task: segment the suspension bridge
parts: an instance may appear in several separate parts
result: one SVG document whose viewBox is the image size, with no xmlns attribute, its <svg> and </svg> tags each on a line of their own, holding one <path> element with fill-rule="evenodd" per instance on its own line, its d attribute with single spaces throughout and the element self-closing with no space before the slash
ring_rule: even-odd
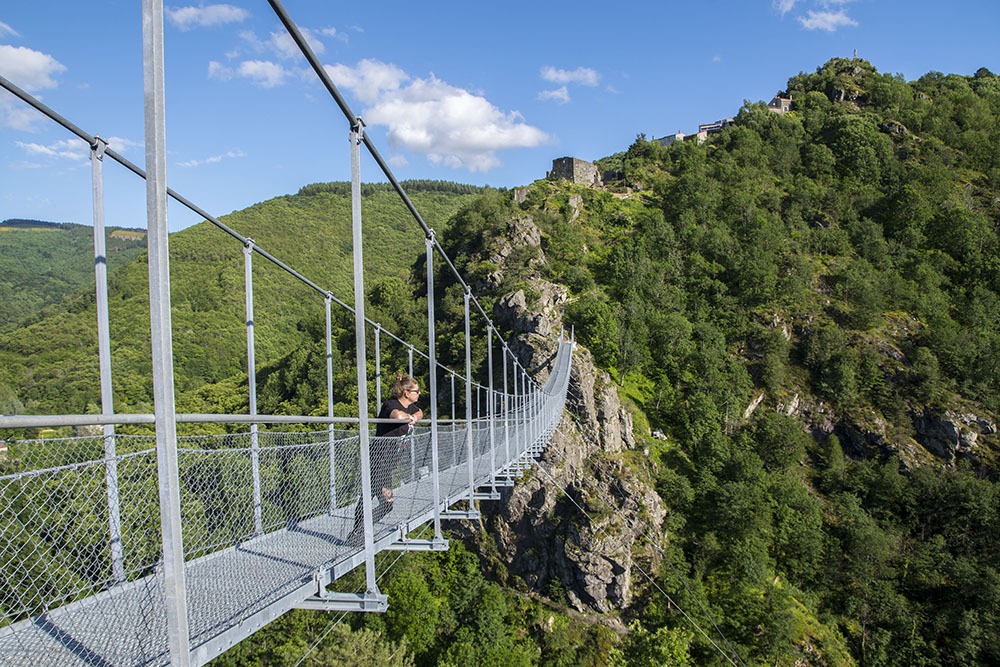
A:
<svg viewBox="0 0 1000 667">
<path fill-rule="evenodd" d="M 521 364 L 386 164 L 292 20 L 277 0 L 268 2 L 347 119 L 350 133 L 354 295 L 352 307 L 241 232 L 231 228 L 166 186 L 162 1 L 143 0 L 143 60 L 145 103 L 146 162 L 144 170 L 0 75 L 2 87 L 91 146 L 96 302 L 101 414 L 0 415 L 0 429 L 97 428 L 100 434 L 73 437 L 9 440 L 0 467 L 0 665 L 203 665 L 293 608 L 380 612 L 393 602 L 377 589 L 375 554 L 391 550 L 444 551 L 443 521 L 478 518 L 478 501 L 500 499 L 498 488 L 511 485 L 545 448 L 562 417 L 572 364 L 573 343 L 561 333 L 552 340 L 548 366 L 530 371 Z M 245 414 L 180 414 L 175 405 L 166 206 L 169 198 L 192 210 L 236 241 L 245 261 L 246 350 L 248 393 Z M 103 162 L 108 157 L 146 181 L 154 413 L 115 413 L 104 240 Z M 272 263 L 314 292 L 326 315 L 327 415 L 260 415 L 257 410 L 253 280 L 255 260 Z M 428 347 L 424 350 L 401 339 L 366 317 L 363 273 L 360 154 L 365 147 L 425 234 Z M 404 438 L 372 438 L 370 410 L 382 401 L 382 337 L 407 347 L 411 376 L 415 354 L 425 369 L 429 417 Z M 434 267 L 440 267 L 464 288 L 465 368 L 452 370 L 437 362 Z M 331 308 L 341 307 L 353 313 L 358 415 L 334 415 Z M 394 503 L 379 510 L 372 470 L 387 461 L 393 462 Z M 359 591 L 338 591 L 337 582 L 360 566 L 365 584 Z M 223 424 L 225 434 L 185 435 L 183 424 Z M 472 347 L 485 348 L 486 377 L 473 378 Z M 486 340 L 473 340 L 472 319 L 480 317 Z M 430 538 L 412 536 L 419 528 L 432 529 Z M 450 413 L 442 404 L 450 392 Z"/>
</svg>

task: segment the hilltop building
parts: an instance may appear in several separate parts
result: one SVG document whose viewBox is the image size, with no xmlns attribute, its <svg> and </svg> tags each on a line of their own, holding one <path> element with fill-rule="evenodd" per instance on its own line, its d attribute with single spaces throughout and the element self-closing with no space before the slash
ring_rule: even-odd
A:
<svg viewBox="0 0 1000 667">
<path fill-rule="evenodd" d="M 710 123 L 700 124 L 696 133 L 688 134 L 678 131 L 677 133 L 653 140 L 661 145 L 669 146 L 679 141 L 689 140 L 693 138 L 699 143 L 703 143 L 711 135 L 734 123 L 734 118 L 729 117 Z M 787 113 L 791 106 L 791 98 L 782 97 L 779 92 L 768 102 L 767 109 L 779 113 Z"/>
<path fill-rule="evenodd" d="M 562 157 L 553 160 L 551 171 L 546 174 L 546 179 L 551 180 L 565 179 L 573 183 L 591 186 L 602 186 L 602 180 L 598 167 L 593 163 L 573 157 Z"/>
<path fill-rule="evenodd" d="M 786 113 L 790 111 L 791 103 L 791 98 L 780 97 L 780 93 L 774 96 L 767 106 L 769 110 L 779 113 Z"/>
<path fill-rule="evenodd" d="M 679 141 L 689 140 L 693 138 L 700 144 L 707 140 L 708 136 L 720 131 L 734 122 L 734 118 L 730 117 L 710 123 L 700 124 L 696 133 L 692 134 L 687 134 L 680 132 L 657 139 L 652 140 L 664 146 L 669 146 Z"/>
</svg>

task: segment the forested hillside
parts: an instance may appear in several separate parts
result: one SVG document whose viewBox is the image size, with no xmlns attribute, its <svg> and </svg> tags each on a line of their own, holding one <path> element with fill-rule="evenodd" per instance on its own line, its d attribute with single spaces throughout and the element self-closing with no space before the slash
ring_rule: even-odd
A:
<svg viewBox="0 0 1000 667">
<path fill-rule="evenodd" d="M 388 613 L 340 616 L 294 611 L 219 658 L 215 665 L 297 664 L 338 665 L 927 665 L 1000 665 L 1000 78 L 983 68 L 971 76 L 931 73 L 911 82 L 879 72 L 864 60 L 836 59 L 786 82 L 793 110 L 779 115 L 762 104 L 745 104 L 730 125 L 703 143 L 685 141 L 666 147 L 640 137 L 627 150 L 599 161 L 605 172 L 621 175 L 597 188 L 543 180 L 512 192 L 416 193 L 417 207 L 442 234 L 442 244 L 488 307 L 521 290 L 528 307 L 546 308 L 540 280 L 566 288 L 564 321 L 611 377 L 635 424 L 634 445 L 618 453 L 599 452 L 580 464 L 548 522 L 565 554 L 534 553 L 535 559 L 587 558 L 579 536 L 609 522 L 631 499 L 609 470 L 649 482 L 665 508 L 664 519 L 608 570 L 632 572 L 627 603 L 598 612 L 568 581 L 520 576 L 494 533 L 472 529 L 447 554 L 410 554 L 395 562 L 380 587 L 391 596 Z M 223 251 L 219 233 L 203 225 L 171 237 L 178 380 L 186 410 L 241 405 L 241 359 L 221 355 L 242 341 L 242 253 Z M 51 351 L 86 344 L 91 307 L 82 293 L 77 303 L 0 338 L 0 397 L 5 383 L 22 404 L 41 411 L 57 403 L 81 410 L 96 399 L 96 362 Z M 349 204 L 339 184 L 320 184 L 232 215 L 226 221 L 268 247 L 297 242 L 295 253 L 334 286 L 349 277 Z M 302 410 L 323 394 L 317 312 L 264 279 L 260 286 L 261 411 Z M 421 332 L 421 237 L 375 189 L 366 198 L 366 216 L 378 221 L 371 243 L 392 243 L 369 277 L 373 313 L 416 339 Z M 142 330 L 146 266 L 138 261 L 113 274 L 113 337 Z M 129 410 L 147 405 L 149 372 L 137 342 L 116 349 L 116 390 Z M 438 331 L 442 362 L 461 358 L 461 333 L 450 323 L 461 293 L 441 282 Z M 218 347 L 192 333 L 212 325 Z M 482 503 L 490 521 L 499 504 Z"/>
<path fill-rule="evenodd" d="M 10 261 L 25 259 L 13 274 L 34 287 L 0 292 L 0 312 L 16 312 L 32 294 L 55 294 L 63 303 L 4 332 L 0 326 L 0 413 L 69 413 L 95 410 L 100 398 L 94 301 L 92 229 L 74 225 L 70 231 L 33 230 L 0 233 L 0 242 L 8 241 Z M 232 351 L 245 350 L 244 257 L 240 243 L 206 221 L 170 236 L 173 334 L 179 411 L 206 410 L 206 403 L 247 405 L 245 357 Z M 345 301 L 352 302 L 351 217 L 349 183 L 308 185 L 297 194 L 276 198 L 223 217 L 223 222 Z M 136 249 L 133 262 L 110 261 L 109 288 L 115 406 L 121 413 L 152 410 L 147 261 Z M 394 329 L 398 298 L 411 299 L 410 266 L 425 251 L 423 234 L 388 183 L 367 185 L 364 203 L 367 283 L 373 299 L 372 314 Z M 258 260 L 255 265 L 256 355 L 267 384 L 268 368 L 296 351 L 302 356 L 315 343 L 323 356 L 325 350 L 312 334 L 323 324 L 323 298 L 266 261 Z M 469 186 L 432 181 L 403 182 L 427 224 L 443 232 L 450 216 L 482 189 Z M 275 411 L 301 380 L 286 372 L 262 392 L 262 410 Z M 307 413 L 317 408 L 317 396 L 325 397 L 325 389 L 314 395 L 302 391 L 291 401 Z M 58 253 L 58 235 L 71 233 L 76 239 L 73 252 Z M 84 263 L 87 279 L 67 278 L 70 262 Z M 45 264 L 47 254 L 61 257 L 58 267 Z M 109 238 L 109 256 L 118 251 L 119 243 Z M 77 229 L 91 234 L 87 242 Z"/>
<path fill-rule="evenodd" d="M 663 438 L 645 437 L 630 465 L 648 465 L 670 513 L 664 529 L 672 567 L 663 566 L 656 584 L 623 616 L 637 619 L 647 634 L 630 634 L 629 664 L 657 664 L 656 652 L 672 653 L 691 627 L 661 593 L 665 591 L 691 614 L 706 603 L 722 631 L 748 664 L 996 664 L 1000 659 L 1000 507 L 997 424 L 1000 384 L 1000 79 L 983 69 L 971 77 L 931 74 L 911 83 L 878 72 L 863 60 L 836 60 L 787 82 L 794 110 L 784 116 L 754 103 L 740 110 L 735 123 L 705 143 L 683 142 L 667 148 L 641 139 L 603 164 L 625 176 L 606 191 L 539 181 L 522 194 L 523 204 L 484 200 L 457 218 L 453 249 L 459 259 L 518 217 L 529 216 L 543 233 L 544 262 L 509 274 L 509 288 L 534 269 L 572 289 L 565 318 L 636 405 L 637 419 Z M 695 664 L 724 664 L 725 659 L 695 633 L 688 650 Z"/>
<path fill-rule="evenodd" d="M 240 665 L 308 654 L 308 638 L 335 629 L 310 655 L 321 664 L 512 665 L 1000 665 L 1000 441 L 1000 79 L 984 69 L 971 76 L 929 74 L 913 82 L 879 73 L 866 61 L 837 59 L 787 82 L 793 111 L 778 115 L 761 104 L 746 104 L 733 125 L 707 140 L 664 147 L 640 137 L 627 151 L 599 161 L 606 172 L 624 176 L 598 189 L 542 180 L 514 193 L 488 192 L 454 217 L 444 244 L 460 270 L 495 299 L 520 289 L 539 308 L 538 278 L 568 286 L 565 318 L 633 406 L 637 445 L 609 463 L 651 480 L 668 510 L 652 548 L 661 551 L 650 581 L 634 573 L 631 605 L 598 615 L 565 589 L 572 583 L 549 580 L 541 591 L 508 571 L 489 532 L 470 540 L 495 577 L 529 596 L 496 595 L 477 576 L 456 577 L 457 560 L 411 555 L 389 575 L 390 614 L 335 620 L 295 614 L 220 659 L 220 664 Z M 586 464 L 550 521 L 568 552 L 581 533 L 620 511 L 591 479 L 609 469 L 606 453 Z M 444 289 L 442 309 L 458 307 L 456 291 Z M 516 242 L 540 234 L 540 246 Z"/>
<path fill-rule="evenodd" d="M 0 223 L 0 331 L 11 329 L 32 317 L 37 317 L 42 309 L 77 293 L 81 287 L 92 286 L 94 279 L 93 227 L 68 223 L 52 223 L 30 220 L 5 220 Z M 106 238 L 107 264 L 112 270 L 134 259 L 145 247 L 145 235 L 143 231 L 108 228 Z"/>
</svg>

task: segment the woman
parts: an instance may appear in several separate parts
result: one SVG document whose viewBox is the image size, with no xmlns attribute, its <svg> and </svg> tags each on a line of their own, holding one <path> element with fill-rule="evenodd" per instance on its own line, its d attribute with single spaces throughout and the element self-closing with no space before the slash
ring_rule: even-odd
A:
<svg viewBox="0 0 1000 667">
<path fill-rule="evenodd" d="M 377 418 L 383 420 L 394 419 L 407 421 L 402 424 L 383 422 L 377 423 L 375 434 L 376 439 L 372 444 L 372 475 L 373 487 L 380 486 L 382 497 L 380 505 L 394 501 L 392 486 L 392 474 L 398 464 L 400 452 L 398 440 L 379 440 L 379 438 L 396 438 L 404 436 L 412 431 L 414 423 L 423 417 L 423 412 L 416 403 L 420 395 L 420 389 L 415 379 L 400 372 L 390 390 L 391 396 L 382 405 Z"/>
<path fill-rule="evenodd" d="M 378 420 L 406 420 L 405 423 L 377 422 L 374 439 L 371 441 L 370 456 L 373 489 L 381 489 L 378 493 L 379 504 L 373 509 L 373 520 L 378 521 L 391 511 L 393 500 L 392 475 L 398 465 L 400 453 L 399 439 L 411 432 L 415 423 L 423 417 L 423 412 L 416 403 L 420 395 L 419 384 L 410 376 L 399 372 L 390 390 L 391 396 L 382 405 L 378 415 Z M 363 526 L 363 513 L 362 504 L 360 498 L 356 507 L 354 525 L 347 539 L 350 544 L 360 543 Z"/>
</svg>

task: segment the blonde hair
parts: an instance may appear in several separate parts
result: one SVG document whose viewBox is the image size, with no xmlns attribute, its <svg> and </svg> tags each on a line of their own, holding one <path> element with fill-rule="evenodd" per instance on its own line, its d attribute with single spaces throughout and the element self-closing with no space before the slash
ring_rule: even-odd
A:
<svg viewBox="0 0 1000 667">
<path fill-rule="evenodd" d="M 402 397 L 406 391 L 418 388 L 418 382 L 412 377 L 399 371 L 396 376 L 395 380 L 391 387 L 390 392 L 393 397 L 398 399 Z"/>
</svg>

